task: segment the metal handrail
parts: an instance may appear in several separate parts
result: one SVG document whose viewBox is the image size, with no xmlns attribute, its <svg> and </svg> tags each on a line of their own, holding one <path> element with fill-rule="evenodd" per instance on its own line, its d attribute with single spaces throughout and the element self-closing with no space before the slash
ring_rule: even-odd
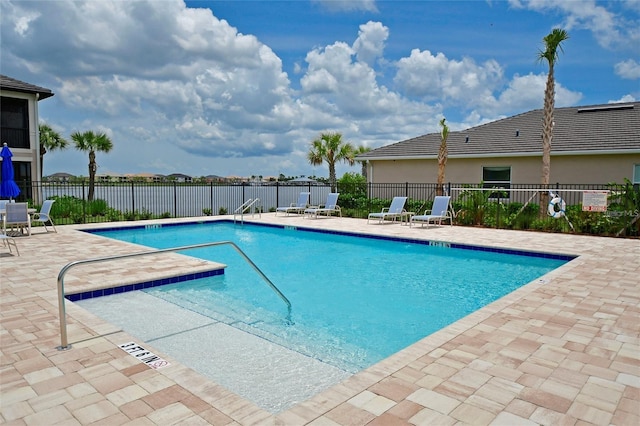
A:
<svg viewBox="0 0 640 426">
<path fill-rule="evenodd" d="M 243 224 L 244 218 L 244 213 L 258 202 L 261 200 L 257 198 L 255 199 L 249 199 L 234 211 L 234 223 L 235 223 L 237 215 L 240 214 L 241 221 Z M 259 212 L 259 217 L 261 217 L 261 212 L 259 209 L 258 214 Z M 252 211 L 252 218 L 254 213 Z"/>
<path fill-rule="evenodd" d="M 253 199 L 249 199 L 246 201 L 240 206 L 234 210 L 234 213 L 237 213 L 242 211 L 247 207 L 255 201 Z"/>
<path fill-rule="evenodd" d="M 59 350 L 66 350 L 72 348 L 68 342 L 67 333 L 64 282 L 64 277 L 69 269 L 79 265 L 133 257 L 171 252 L 229 244 L 239 253 L 268 284 L 271 288 L 284 302 L 287 306 L 288 311 L 287 322 L 291 323 L 291 303 L 286 297 L 271 281 L 249 257 L 233 242 L 229 241 L 222 241 L 218 242 L 206 243 L 170 248 L 109 256 L 82 260 L 71 262 L 64 266 L 58 274 L 57 283 L 60 321 L 61 345 L 56 348 Z"/>
</svg>

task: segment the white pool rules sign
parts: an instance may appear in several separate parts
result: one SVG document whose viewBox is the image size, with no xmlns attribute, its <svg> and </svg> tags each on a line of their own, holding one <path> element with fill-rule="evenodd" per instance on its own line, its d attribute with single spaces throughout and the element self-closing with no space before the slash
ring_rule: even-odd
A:
<svg viewBox="0 0 640 426">
<path fill-rule="evenodd" d="M 583 191 L 583 196 L 582 211 L 607 212 L 607 201 L 608 191 L 588 190 Z"/>
<path fill-rule="evenodd" d="M 119 347 L 142 362 L 146 364 L 150 367 L 154 369 L 158 369 L 170 365 L 169 362 L 163 359 L 151 352 L 142 347 L 134 342 L 127 342 L 129 343 L 120 344 Z"/>
</svg>

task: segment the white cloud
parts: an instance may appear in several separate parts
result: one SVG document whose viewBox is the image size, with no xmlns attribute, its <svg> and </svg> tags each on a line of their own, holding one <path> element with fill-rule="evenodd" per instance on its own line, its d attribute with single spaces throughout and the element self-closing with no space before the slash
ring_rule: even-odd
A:
<svg viewBox="0 0 640 426">
<path fill-rule="evenodd" d="M 599 45 L 606 48 L 625 48 L 637 51 L 637 47 L 640 43 L 640 31 L 638 27 L 638 21 L 628 20 L 593 0 L 568 1 L 546 0 L 509 0 L 510 5 L 516 8 L 524 8 L 540 12 L 559 13 L 564 17 L 564 21 L 556 25 L 566 29 L 571 35 L 571 30 L 577 30 L 584 29 L 592 32 Z M 636 0 L 618 2 L 624 7 L 634 8 L 633 4 Z"/>
<path fill-rule="evenodd" d="M 640 79 L 640 63 L 639 63 L 632 59 L 630 59 L 625 61 L 617 63 L 614 67 L 616 75 L 620 76 L 621 78 L 633 80 Z"/>
<path fill-rule="evenodd" d="M 359 61 L 365 62 L 370 65 L 372 65 L 376 59 L 382 57 L 386 41 L 389 35 L 389 29 L 378 22 L 369 21 L 365 24 L 360 26 L 358 37 L 353 46 L 353 48 Z"/>
<path fill-rule="evenodd" d="M 491 92 L 499 88 L 503 79 L 503 72 L 499 64 L 495 60 L 490 60 L 481 65 L 476 64 L 471 58 L 464 58 L 460 61 L 448 59 L 442 52 L 434 55 L 429 50 L 423 51 L 413 49 L 410 56 L 399 60 L 397 64 L 398 71 L 394 80 L 397 86 L 408 96 L 421 98 L 428 101 L 439 100 L 447 100 L 459 105 L 463 104 L 471 106 L 483 103 L 486 98 L 491 96 Z"/>
<path fill-rule="evenodd" d="M 292 83 L 276 53 L 255 36 L 241 34 L 229 23 L 214 16 L 209 9 L 188 9 L 181 0 L 153 1 L 72 1 L 14 2 L 7 0 L 0 3 L 3 67 L 38 76 L 36 83 L 52 88 L 56 96 L 40 104 L 41 118 L 64 132 L 104 128 L 113 138 L 115 149 L 109 156 L 100 156 L 101 165 L 114 171 L 135 172 L 142 168 L 158 173 L 187 172 L 194 175 L 239 173 L 233 170 L 255 167 L 253 174 L 277 172 L 310 174 L 305 155 L 311 140 L 324 130 L 339 131 L 353 144 L 374 147 L 438 130 L 438 119 L 447 111 L 457 111 L 459 118 L 446 117 L 454 130 L 542 106 L 546 74 L 505 76 L 505 67 L 492 58 L 480 63 L 472 58 L 450 59 L 444 54 L 417 49 L 392 64 L 384 55 L 391 31 L 381 22 L 370 21 L 353 28 L 353 38 L 307 49 L 304 67 L 301 61 L 292 66 L 296 80 Z M 556 106 L 576 105 L 583 95 L 564 86 L 565 81 L 556 84 Z M 637 76 L 638 63 L 631 60 L 618 63 L 615 71 L 623 77 Z M 356 3 L 357 10 L 373 10 L 375 1 Z M 326 7 L 351 7 L 349 2 L 326 2 Z M 44 164 L 53 164 L 58 154 L 53 154 Z M 60 106 L 60 113 L 49 105 Z"/>
<path fill-rule="evenodd" d="M 311 0 L 314 2 L 320 4 L 328 10 L 333 12 L 354 11 L 360 10 L 362 11 L 377 12 L 376 1 L 374 0 Z"/>
<path fill-rule="evenodd" d="M 628 94 L 623 96 L 619 99 L 615 100 L 609 100 L 608 103 L 617 103 L 634 102 L 638 100 L 632 95 Z"/>
</svg>

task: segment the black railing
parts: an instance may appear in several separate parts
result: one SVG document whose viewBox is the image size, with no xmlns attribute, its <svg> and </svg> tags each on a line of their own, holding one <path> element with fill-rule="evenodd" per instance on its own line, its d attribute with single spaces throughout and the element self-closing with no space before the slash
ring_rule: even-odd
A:
<svg viewBox="0 0 640 426">
<path fill-rule="evenodd" d="M 23 192 L 17 199 L 27 200 L 25 194 L 33 194 L 34 199 L 28 200 L 36 207 L 45 199 L 56 198 L 52 213 L 57 223 L 83 223 L 160 218 L 189 217 L 229 214 L 249 199 L 260 199 L 256 206 L 263 212 L 275 211 L 276 207 L 288 205 L 296 201 L 301 190 L 311 192 L 311 204 L 316 205 L 324 203 L 330 190 L 329 185 L 276 183 L 254 184 L 183 183 L 179 182 L 157 183 L 133 182 L 111 183 L 99 182 L 95 184 L 95 200 L 87 200 L 88 182 L 17 182 Z M 512 184 L 507 188 L 477 184 L 448 183 L 440 190 L 452 197 L 455 224 L 460 225 L 515 229 L 527 229 L 560 232 L 576 232 L 590 234 L 636 236 L 640 235 L 640 190 L 637 185 L 626 184 L 552 185 L 547 186 Z M 429 209 L 435 196 L 439 193 L 437 185 L 424 183 L 338 184 L 337 190 L 340 194 L 339 203 L 344 217 L 366 218 L 369 212 L 375 212 L 389 206 L 392 197 L 407 196 L 406 211 L 421 213 Z M 591 194 L 604 196 L 607 211 L 602 213 L 596 205 L 593 211 L 583 211 L 584 198 Z M 549 192 L 561 198 L 565 204 L 564 215 L 548 215 Z M 563 203 L 553 207 L 559 210 Z"/>
</svg>

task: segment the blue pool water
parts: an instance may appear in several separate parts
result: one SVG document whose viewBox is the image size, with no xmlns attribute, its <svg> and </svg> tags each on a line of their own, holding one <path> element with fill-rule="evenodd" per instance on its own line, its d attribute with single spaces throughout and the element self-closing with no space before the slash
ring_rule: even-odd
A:
<svg viewBox="0 0 640 426">
<path fill-rule="evenodd" d="M 127 228 L 92 233 L 155 248 L 165 248 L 217 241 L 233 241 L 243 250 L 292 303 L 290 322 L 286 305 L 230 245 L 186 251 L 181 253 L 226 264 L 224 275 L 147 289 L 147 293 L 175 304 L 234 326 L 347 371 L 354 372 L 373 364 L 562 265 L 571 258 L 566 256 L 541 257 L 452 247 L 448 244 L 432 245 L 401 240 L 368 238 L 279 227 L 216 222 L 149 228 Z"/>
</svg>

